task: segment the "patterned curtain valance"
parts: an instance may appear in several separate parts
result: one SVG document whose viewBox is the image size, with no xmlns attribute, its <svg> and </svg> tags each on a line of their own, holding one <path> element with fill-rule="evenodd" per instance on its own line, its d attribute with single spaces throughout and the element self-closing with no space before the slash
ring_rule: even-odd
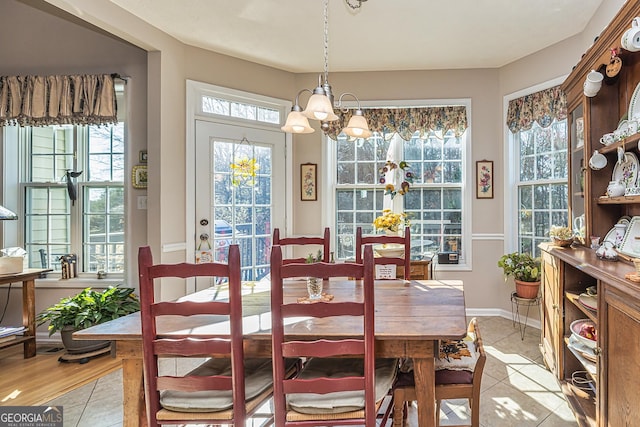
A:
<svg viewBox="0 0 640 427">
<path fill-rule="evenodd" d="M 566 118 L 567 112 L 566 96 L 559 85 L 551 88 L 521 97 L 510 101 L 508 108 L 506 124 L 512 133 L 530 129 L 535 121 L 543 128 L 547 127 L 555 120 L 562 120 Z"/>
<path fill-rule="evenodd" d="M 117 110 L 115 88 L 112 75 L 104 75 L 74 75 L 34 76 L 0 76 L 0 126 L 12 125 L 29 126 L 41 126 L 61 124 L 106 124 L 117 123 Z"/>
<path fill-rule="evenodd" d="M 450 130 L 454 131 L 456 135 L 461 135 L 467 129 L 467 121 L 466 106 L 447 106 L 442 107 L 396 108 L 385 108 L 363 109 L 364 115 L 367 120 L 371 130 L 392 135 L 396 132 L 403 140 L 409 140 L 416 131 L 420 132 L 421 137 L 433 130 L 446 132 Z M 336 141 L 338 135 L 348 122 L 352 114 L 352 110 L 345 112 L 341 111 L 336 113 L 340 119 L 329 123 L 329 127 L 325 134 Z"/>
</svg>

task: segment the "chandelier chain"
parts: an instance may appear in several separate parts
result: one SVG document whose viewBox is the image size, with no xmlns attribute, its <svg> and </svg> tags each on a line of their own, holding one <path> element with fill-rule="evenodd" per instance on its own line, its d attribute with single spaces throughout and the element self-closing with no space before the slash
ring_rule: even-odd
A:
<svg viewBox="0 0 640 427">
<path fill-rule="evenodd" d="M 329 40 L 328 27 L 329 23 L 328 22 L 328 0 L 325 0 L 324 3 L 324 79 L 326 83 L 328 80 L 328 58 Z"/>
<path fill-rule="evenodd" d="M 345 0 L 346 4 L 352 9 L 355 10 L 359 9 L 362 5 L 362 3 L 368 1 L 366 0 L 355 0 L 355 3 L 354 0 Z"/>
</svg>

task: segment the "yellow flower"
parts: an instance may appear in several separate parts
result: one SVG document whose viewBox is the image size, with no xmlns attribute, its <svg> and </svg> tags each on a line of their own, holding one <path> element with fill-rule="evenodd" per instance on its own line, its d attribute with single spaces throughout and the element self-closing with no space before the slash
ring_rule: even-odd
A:
<svg viewBox="0 0 640 427">
<path fill-rule="evenodd" d="M 239 158 L 235 163 L 231 163 L 230 167 L 232 171 L 232 184 L 237 186 L 250 180 L 253 181 L 256 176 L 256 171 L 259 170 L 259 166 L 257 163 L 255 158 L 250 158 L 245 157 L 243 158 Z"/>
<path fill-rule="evenodd" d="M 403 223 L 408 226 L 409 225 L 409 221 L 406 213 L 393 213 L 388 209 L 384 209 L 382 215 L 375 218 L 373 224 L 376 229 L 390 230 L 391 231 L 396 232 Z"/>
</svg>

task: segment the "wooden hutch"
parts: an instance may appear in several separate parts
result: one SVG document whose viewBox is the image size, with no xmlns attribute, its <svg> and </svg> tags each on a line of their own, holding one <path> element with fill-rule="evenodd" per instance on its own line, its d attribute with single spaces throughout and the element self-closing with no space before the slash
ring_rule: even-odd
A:
<svg viewBox="0 0 640 427">
<path fill-rule="evenodd" d="M 624 278 L 635 270 L 629 258 L 613 262 L 599 259 L 590 245 L 589 236 L 604 237 L 623 216 L 640 216 L 640 196 L 606 197 L 606 191 L 616 164 L 618 147 L 637 155 L 640 132 L 607 146 L 599 142 L 603 134 L 613 132 L 627 115 L 631 98 L 640 83 L 640 52 L 630 52 L 621 47 L 622 34 L 632 26 L 632 19 L 640 15 L 640 1 L 629 0 L 588 50 L 562 85 L 567 97 L 570 135 L 569 154 L 569 188 L 571 217 L 575 224 L 582 224 L 574 219 L 584 215 L 584 230 L 579 230 L 584 238 L 581 245 L 565 248 L 542 243 L 543 274 L 541 314 L 542 332 L 541 349 L 546 364 L 557 377 L 580 426 L 625 426 L 640 425 L 640 408 L 638 404 L 640 369 L 640 284 Z M 569 347 L 570 325 L 573 320 L 589 318 L 597 325 L 598 340 L 595 354 L 589 358 Z M 582 91 L 586 76 L 592 70 L 600 71 L 606 78 L 596 96 L 587 98 Z M 591 285 L 597 288 L 597 310 L 590 310 L 577 300 Z M 587 166 L 595 149 L 607 157 L 607 166 L 600 170 L 593 170 Z M 572 378 L 577 371 L 587 371 L 593 382 L 593 387 L 584 391 Z M 607 76 L 606 67 L 618 62 L 612 54 L 620 58 L 622 66 L 614 77 Z"/>
</svg>

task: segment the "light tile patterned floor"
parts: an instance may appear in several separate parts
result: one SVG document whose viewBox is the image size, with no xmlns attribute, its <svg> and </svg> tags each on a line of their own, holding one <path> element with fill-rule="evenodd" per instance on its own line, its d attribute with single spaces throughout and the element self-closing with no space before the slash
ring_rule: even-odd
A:
<svg viewBox="0 0 640 427">
<path fill-rule="evenodd" d="M 479 317 L 479 324 L 488 358 L 483 375 L 480 422 L 483 427 L 573 427 L 577 426 L 575 419 L 566 403 L 555 379 L 544 366 L 539 349 L 539 330 L 529 326 L 522 341 L 518 327 L 514 327 L 511 320 L 498 317 Z M 48 404 L 64 406 L 64 427 L 113 427 L 122 425 L 122 398 L 121 393 L 122 371 L 117 371 L 95 382 L 74 390 Z M 464 424 L 469 418 L 469 408 L 464 400 L 443 402 L 441 409 L 441 426 Z M 416 407 L 409 410 L 408 426 L 416 426 Z"/>
</svg>

